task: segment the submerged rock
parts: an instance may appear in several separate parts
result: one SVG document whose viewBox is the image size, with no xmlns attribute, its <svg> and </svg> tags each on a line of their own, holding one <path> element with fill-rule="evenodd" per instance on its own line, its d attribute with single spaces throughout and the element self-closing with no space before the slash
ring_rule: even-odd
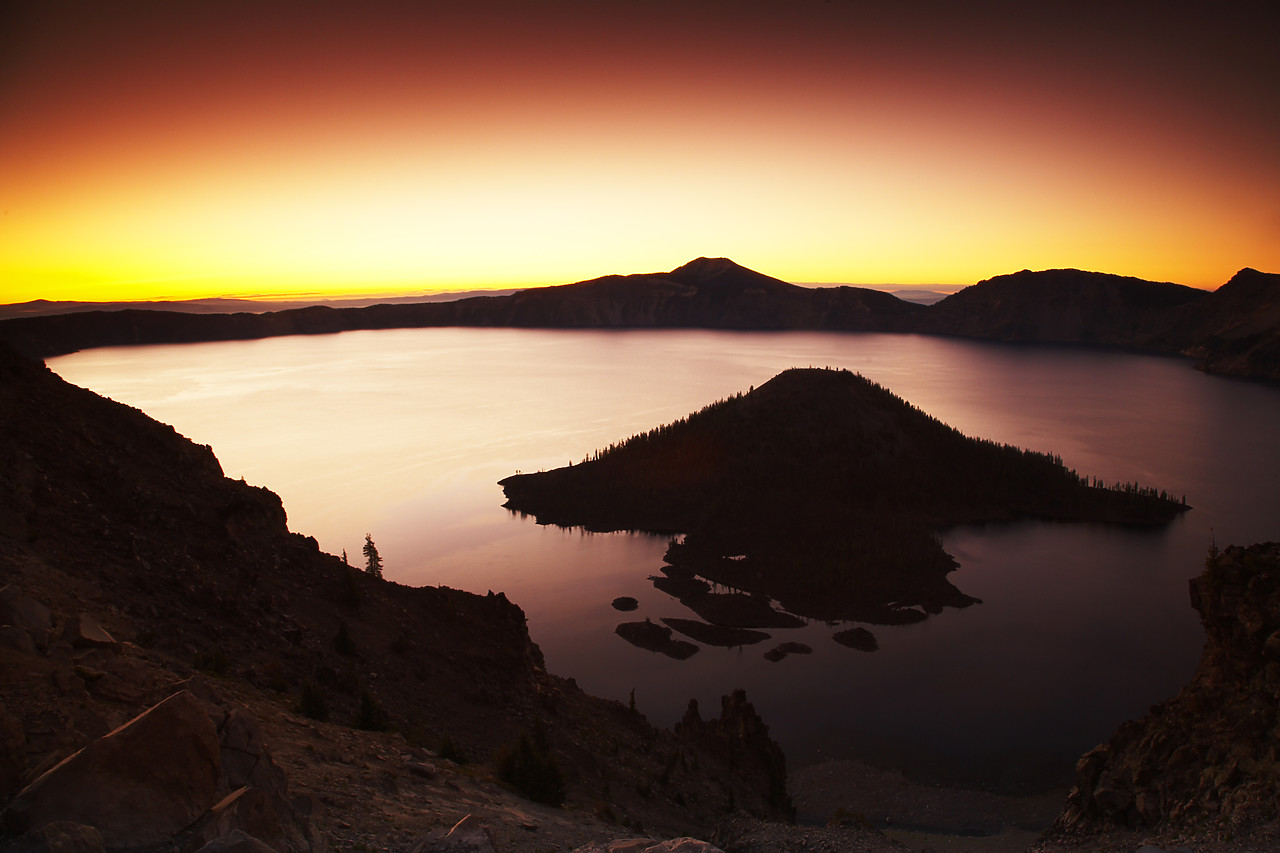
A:
<svg viewBox="0 0 1280 853">
<path fill-rule="evenodd" d="M 641 622 L 621 623 L 615 629 L 615 633 L 635 646 L 651 651 L 660 653 L 678 660 L 688 659 L 699 650 L 699 646 L 672 638 L 672 630 L 647 619 Z"/>
<path fill-rule="evenodd" d="M 774 662 L 778 662 L 792 654 L 811 654 L 814 649 L 806 644 L 797 642 L 785 642 L 776 646 L 764 654 L 765 659 Z"/>
<path fill-rule="evenodd" d="M 859 627 L 854 627 L 837 632 L 833 635 L 833 639 L 839 644 L 862 651 L 870 652 L 878 650 L 878 642 L 872 632 L 865 628 Z"/>
<path fill-rule="evenodd" d="M 676 618 L 663 618 L 662 622 L 673 629 L 693 639 L 708 645 L 731 647 L 736 647 L 758 643 L 770 639 L 770 634 L 748 629 L 702 622 L 695 620 Z"/>
</svg>

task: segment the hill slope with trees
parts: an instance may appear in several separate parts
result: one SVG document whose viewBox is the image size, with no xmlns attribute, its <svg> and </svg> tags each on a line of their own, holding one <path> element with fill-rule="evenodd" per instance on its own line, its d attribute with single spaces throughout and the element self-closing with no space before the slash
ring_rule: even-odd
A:
<svg viewBox="0 0 1280 853">
<path fill-rule="evenodd" d="M 749 392 L 711 405 L 680 421 L 631 438 L 599 452 L 579 465 L 502 479 L 509 509 L 535 514 L 540 522 L 599 530 L 634 529 L 687 534 L 668 550 L 667 561 L 712 580 L 771 596 L 796 613 L 820 619 L 894 622 L 973 602 L 945 580 L 955 565 L 934 532 L 949 525 L 1029 517 L 1136 524 L 1163 524 L 1185 508 L 1181 500 L 1137 486 L 1101 487 L 1066 468 L 1058 457 L 966 437 L 855 373 L 820 369 L 792 369 Z"/>
</svg>

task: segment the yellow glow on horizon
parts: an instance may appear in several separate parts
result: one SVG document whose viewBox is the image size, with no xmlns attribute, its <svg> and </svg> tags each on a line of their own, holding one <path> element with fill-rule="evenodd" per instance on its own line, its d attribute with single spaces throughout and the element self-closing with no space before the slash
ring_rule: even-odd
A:
<svg viewBox="0 0 1280 853">
<path fill-rule="evenodd" d="M 767 136 L 726 156 L 672 162 L 640 141 L 602 155 L 583 147 L 554 155 L 535 139 L 527 147 L 536 162 L 488 160 L 489 152 L 401 158 L 370 167 L 346 165 L 322 149 L 292 165 L 251 158 L 240 164 L 196 158 L 80 172 L 69 195 L 36 194 L 36 203 L 7 212 L 0 233 L 14 250 L 0 259 L 1 301 L 175 299 L 248 293 L 281 296 L 300 291 L 339 295 L 521 287 L 566 283 L 607 274 L 662 271 L 701 255 L 723 255 L 775 277 L 796 281 L 966 284 L 1021 268 L 1077 267 L 1214 288 L 1236 271 L 1222 266 L 1219 255 L 1256 256 L 1267 235 L 1241 230 L 1238 216 L 1188 220 L 1183 207 L 1159 198 L 1160 184 L 1122 164 L 1098 171 L 1079 166 L 1046 175 L 1039 166 L 980 152 L 951 151 L 966 167 L 914 151 L 896 158 L 889 146 L 866 146 L 860 156 L 835 168 L 831 146 L 810 145 L 812 157 L 787 159 Z M 1240 206 L 1242 192 L 1204 191 L 1201 208 Z M 1097 204 L 1099 194 L 1120 189 L 1121 203 Z M 780 164 L 762 172 L 756 164 L 765 158 Z"/>
</svg>

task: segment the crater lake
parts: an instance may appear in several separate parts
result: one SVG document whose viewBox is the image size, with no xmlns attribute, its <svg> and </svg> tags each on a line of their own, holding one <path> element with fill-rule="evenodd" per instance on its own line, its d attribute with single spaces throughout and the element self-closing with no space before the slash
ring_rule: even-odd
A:
<svg viewBox="0 0 1280 853">
<path fill-rule="evenodd" d="M 1154 703 L 1174 695 L 1195 669 L 1203 637 L 1186 589 L 1212 546 L 1280 539 L 1280 388 L 1198 373 L 1187 360 L 1070 347 L 1009 345 L 910 335 L 693 331 L 585 331 L 441 328 L 90 350 L 49 360 L 50 367 L 69 381 L 140 409 L 215 451 L 227 474 L 280 493 L 292 528 L 359 566 L 365 533 L 373 535 L 390 581 L 504 593 L 522 607 L 549 669 L 597 695 L 631 701 L 657 725 L 676 723 L 692 698 L 714 713 L 722 694 L 744 687 L 794 766 L 851 757 L 907 772 L 920 781 L 1029 792 L 1070 784 L 1075 759 Z M 860 373 L 967 435 L 1055 454 L 1081 474 L 1166 489 L 1193 507 L 1167 526 L 1151 529 L 1028 521 L 942 530 L 943 545 L 960 564 L 950 581 L 983 603 L 902 626 L 871 626 L 880 648 L 870 653 L 839 645 L 831 636 L 849 624 L 771 629 L 768 642 L 733 648 L 706 645 L 683 661 L 634 647 L 613 632 L 620 622 L 694 615 L 648 580 L 660 572 L 669 538 L 639 533 L 596 534 L 546 527 L 504 509 L 500 478 L 579 462 L 598 448 L 685 416 L 716 400 L 762 384 L 787 367 L 836 366 Z M 773 663 L 763 652 L 790 640 L 814 649 Z M 637 599 L 636 611 L 621 614 L 610 603 L 623 595 Z"/>
</svg>

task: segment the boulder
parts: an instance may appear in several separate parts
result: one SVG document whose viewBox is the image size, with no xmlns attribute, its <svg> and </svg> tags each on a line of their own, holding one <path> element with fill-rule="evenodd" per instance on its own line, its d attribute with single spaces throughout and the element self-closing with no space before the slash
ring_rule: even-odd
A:
<svg viewBox="0 0 1280 853">
<path fill-rule="evenodd" d="M 268 793 L 259 788 L 243 787 L 231 793 L 211 809 L 201 820 L 191 835 L 205 844 L 239 833 L 252 837 L 256 841 L 280 850 L 288 848 L 279 816 L 276 803 Z"/>
<path fill-rule="evenodd" d="M 705 841 L 688 837 L 683 837 L 662 841 L 645 849 L 642 853 L 724 853 L 719 848 Z"/>
<path fill-rule="evenodd" d="M 199 845 L 241 830 L 256 841 L 265 843 L 280 851 L 323 851 L 327 844 L 312 828 L 310 821 L 312 804 L 307 797 L 290 798 L 286 774 L 274 761 L 259 722 L 246 708 L 226 701 L 200 676 L 194 676 L 179 685 L 201 701 L 217 733 L 221 767 L 217 793 L 224 798 L 188 833 Z"/>
<path fill-rule="evenodd" d="M 22 629 L 39 643 L 45 642 L 53 626 L 53 615 L 51 610 L 43 604 L 27 595 L 20 587 L 13 583 L 0 587 L 0 626 L 6 625 Z"/>
<path fill-rule="evenodd" d="M 112 647 L 117 645 L 116 640 L 92 618 L 82 613 L 67 622 L 63 629 L 63 639 L 76 648 Z"/>
<path fill-rule="evenodd" d="M 212 840 L 200 847 L 197 853 L 276 853 L 273 848 L 262 841 L 249 835 L 242 831 L 237 830 L 224 836 Z"/>
<path fill-rule="evenodd" d="M 658 843 L 657 839 L 649 838 L 628 838 L 624 839 L 617 839 L 607 842 L 594 842 L 575 849 L 574 853 L 640 853 Z"/>
<path fill-rule="evenodd" d="M 429 762 L 412 759 L 408 759 L 405 763 L 405 768 L 412 773 L 427 779 L 434 779 L 438 771 L 434 764 Z"/>
<path fill-rule="evenodd" d="M 94 827 L 68 821 L 56 821 L 27 833 L 17 840 L 9 849 L 11 853 L 104 853 L 105 849 L 101 833 Z"/>
<path fill-rule="evenodd" d="M 217 733 L 203 704 L 187 691 L 174 694 L 111 733 L 96 740 L 41 775 L 17 795 L 4 815 L 4 827 L 11 832 L 35 831 L 56 821 L 69 821 L 97 828 L 107 849 L 164 843 L 197 819 L 216 802 L 220 767 Z"/>
<path fill-rule="evenodd" d="M 36 651 L 36 645 L 30 634 L 22 628 L 12 625 L 2 625 L 0 629 L 0 645 L 17 651 L 32 654 Z"/>
<path fill-rule="evenodd" d="M 0 802 L 4 801 L 17 791 L 22 782 L 23 766 L 22 754 L 26 741 L 26 736 L 21 722 L 0 700 Z"/>
<path fill-rule="evenodd" d="M 284 773 L 273 762 L 256 718 L 246 709 L 237 706 L 230 709 L 217 729 L 222 766 L 226 785 L 231 788 L 250 786 L 262 789 L 274 797 L 284 801 L 287 793 L 287 781 Z"/>
<path fill-rule="evenodd" d="M 130 655 L 126 646 L 121 654 L 114 646 L 110 652 L 103 651 L 94 653 L 102 655 L 109 654 L 102 667 L 103 676 L 89 683 L 89 689 L 94 696 L 114 702 L 136 706 L 155 695 L 156 684 L 145 664 L 137 658 Z"/>
<path fill-rule="evenodd" d="M 475 817 L 469 814 L 452 827 L 448 832 L 442 835 L 437 832 L 427 834 L 416 840 L 408 849 L 408 853 L 496 853 L 496 845 L 491 831 Z"/>
<path fill-rule="evenodd" d="M 662 841 L 646 838 L 620 839 L 608 842 L 594 842 L 575 849 L 574 853 L 724 853 L 721 849 L 707 842 L 689 837 L 681 837 Z"/>
</svg>

